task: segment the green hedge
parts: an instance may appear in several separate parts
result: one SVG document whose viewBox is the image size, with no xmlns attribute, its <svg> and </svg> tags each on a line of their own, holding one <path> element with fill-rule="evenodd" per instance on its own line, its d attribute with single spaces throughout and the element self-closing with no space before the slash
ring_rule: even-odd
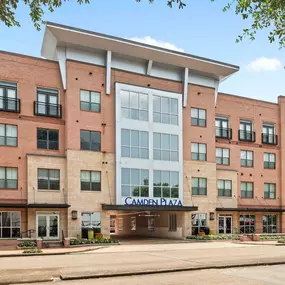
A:
<svg viewBox="0 0 285 285">
<path fill-rule="evenodd" d="M 285 236 L 272 235 L 268 234 L 266 235 L 260 235 L 260 240 L 285 240 Z"/>
<path fill-rule="evenodd" d="M 98 238 L 87 240 L 89 239 L 81 239 L 77 238 L 79 239 L 72 239 L 70 242 L 71 245 L 82 245 L 87 244 L 85 245 L 94 244 L 118 244 L 119 242 L 119 240 L 110 239 L 104 238 Z"/>
<path fill-rule="evenodd" d="M 186 239 L 192 240 L 196 240 L 200 241 L 200 240 L 204 241 L 211 240 L 239 240 L 239 235 L 228 235 L 223 234 L 219 235 L 213 235 L 197 236 L 187 236 Z"/>
<path fill-rule="evenodd" d="M 20 243 L 19 242 L 18 247 L 24 248 L 27 247 L 36 247 L 36 243 L 33 241 L 24 241 Z"/>
</svg>

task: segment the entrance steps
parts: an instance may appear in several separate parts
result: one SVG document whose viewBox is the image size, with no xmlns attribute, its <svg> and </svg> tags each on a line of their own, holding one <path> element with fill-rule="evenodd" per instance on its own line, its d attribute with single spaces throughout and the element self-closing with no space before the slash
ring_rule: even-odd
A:
<svg viewBox="0 0 285 285">
<path fill-rule="evenodd" d="M 43 243 L 43 248 L 62 248 L 63 246 L 63 245 L 62 241 L 56 240 L 57 241 L 44 240 Z"/>
</svg>

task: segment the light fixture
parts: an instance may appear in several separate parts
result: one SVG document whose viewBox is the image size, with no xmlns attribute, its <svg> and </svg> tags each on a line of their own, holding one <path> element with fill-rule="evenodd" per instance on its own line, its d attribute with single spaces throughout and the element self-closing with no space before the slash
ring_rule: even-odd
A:
<svg viewBox="0 0 285 285">
<path fill-rule="evenodd" d="M 72 220 L 76 220 L 78 216 L 78 212 L 75 210 L 74 210 L 71 212 Z"/>
<path fill-rule="evenodd" d="M 214 220 L 215 218 L 215 213 L 214 212 L 210 212 L 210 220 Z"/>
</svg>

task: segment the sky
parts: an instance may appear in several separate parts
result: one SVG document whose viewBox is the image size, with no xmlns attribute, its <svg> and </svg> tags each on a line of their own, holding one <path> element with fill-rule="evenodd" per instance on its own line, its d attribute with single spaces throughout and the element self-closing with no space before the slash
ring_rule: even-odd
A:
<svg viewBox="0 0 285 285">
<path fill-rule="evenodd" d="M 259 32 L 255 41 L 246 40 L 241 43 L 236 43 L 235 40 L 248 23 L 235 15 L 234 10 L 227 12 L 221 10 L 228 0 L 217 0 L 213 3 L 209 0 L 183 0 L 188 5 L 183 9 L 178 9 L 175 5 L 172 9 L 166 6 L 167 0 L 155 0 L 154 4 L 149 4 L 147 0 L 141 0 L 140 4 L 133 0 L 90 0 L 91 4 L 81 5 L 72 0 L 51 13 L 47 11 L 44 16 L 44 20 L 107 34 L 140 41 L 182 51 L 196 55 L 234 64 L 240 66 L 240 71 L 220 84 L 219 91 L 231 94 L 263 100 L 277 102 L 278 95 L 285 95 L 285 49 L 279 49 L 278 43 L 270 44 L 267 37 L 268 31 Z M 16 19 L 21 22 L 21 27 L 8 28 L 0 22 L 0 50 L 13 52 L 40 57 L 40 52 L 44 31 L 44 25 L 39 32 L 34 27 L 29 17 L 29 11 L 22 3 L 16 11 Z"/>
</svg>

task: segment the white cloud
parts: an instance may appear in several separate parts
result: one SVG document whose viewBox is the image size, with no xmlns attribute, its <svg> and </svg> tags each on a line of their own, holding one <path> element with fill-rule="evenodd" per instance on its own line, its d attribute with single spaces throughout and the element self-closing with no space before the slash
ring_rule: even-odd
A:
<svg viewBox="0 0 285 285">
<path fill-rule="evenodd" d="M 246 68 L 249 72 L 271 72 L 279 70 L 282 66 L 281 62 L 277 59 L 275 58 L 271 58 L 261 57 L 256 59 L 247 65 Z"/>
<path fill-rule="evenodd" d="M 130 40 L 136 41 L 142 43 L 151 45 L 156 46 L 163 48 L 164 48 L 181 52 L 184 52 L 184 49 L 176 47 L 175 45 L 171 43 L 158 40 L 154 39 L 153 38 L 149 36 L 146 36 L 141 38 L 137 37 L 130 38 Z"/>
</svg>

